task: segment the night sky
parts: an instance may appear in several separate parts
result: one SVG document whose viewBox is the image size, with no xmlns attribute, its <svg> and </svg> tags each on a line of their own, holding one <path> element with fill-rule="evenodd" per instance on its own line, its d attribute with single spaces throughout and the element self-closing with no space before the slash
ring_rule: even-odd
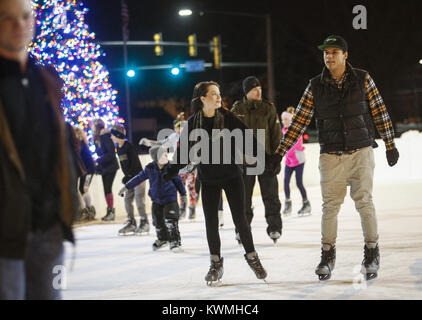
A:
<svg viewBox="0 0 422 320">
<path fill-rule="evenodd" d="M 296 106 L 310 78 L 320 73 L 323 67 L 322 53 L 316 48 L 330 34 L 342 35 L 349 42 L 349 62 L 355 67 L 368 70 L 380 89 L 394 122 L 400 121 L 405 118 L 421 116 L 420 103 L 414 101 L 416 89 L 422 90 L 422 65 L 418 64 L 422 57 L 422 1 L 406 0 L 390 2 L 376 0 L 366 1 L 330 0 L 300 1 L 193 1 L 163 0 L 151 1 L 127 0 L 130 14 L 130 40 L 145 40 L 152 41 L 153 33 L 162 32 L 164 41 L 186 41 L 189 34 L 196 33 L 198 42 L 206 43 L 215 35 L 221 35 L 223 44 L 227 46 L 223 50 L 223 62 L 266 62 L 265 19 L 206 14 L 202 16 L 179 17 L 177 11 L 187 6 L 195 10 L 210 10 L 231 12 L 270 13 L 272 17 L 276 99 L 277 108 L 281 111 L 292 105 Z M 244 77 L 254 74 L 265 81 L 266 68 L 251 68 L 223 69 L 221 73 L 211 69 L 201 73 L 183 73 L 177 78 L 170 76 L 169 71 L 146 71 L 130 81 L 132 108 L 140 101 L 172 97 L 189 101 L 194 84 L 203 80 L 215 80 L 220 82 L 223 94 L 232 100 L 242 97 L 241 82 Z M 84 4 L 90 9 L 87 19 L 91 31 L 95 32 L 99 41 L 122 40 L 120 5 L 120 0 L 83 0 Z M 183 63 L 189 59 L 187 48 L 164 47 L 164 56 L 155 57 L 153 47 L 130 47 L 129 52 L 129 62 L 131 66 Z M 120 92 L 119 101 L 123 108 L 124 100 L 124 73 L 112 70 L 123 67 L 122 48 L 102 47 L 107 55 L 103 61 L 111 71 L 111 82 Z M 354 30 L 352 22 L 356 15 L 352 12 L 354 5 L 364 5 L 368 12 L 368 30 Z M 198 58 L 212 63 L 212 56 L 208 48 L 199 48 Z M 418 100 L 422 102 L 422 93 Z"/>
</svg>

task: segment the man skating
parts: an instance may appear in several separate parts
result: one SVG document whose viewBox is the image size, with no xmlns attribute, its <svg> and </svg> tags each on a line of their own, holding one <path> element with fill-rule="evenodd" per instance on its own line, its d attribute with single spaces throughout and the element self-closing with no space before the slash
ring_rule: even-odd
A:
<svg viewBox="0 0 422 320">
<path fill-rule="evenodd" d="M 362 269 L 368 280 L 376 277 L 380 262 L 377 221 L 372 198 L 373 176 L 375 167 L 373 149 L 378 146 L 375 141 L 375 126 L 385 144 L 388 164 L 393 167 L 398 161 L 399 153 L 395 146 L 393 126 L 382 98 L 373 80 L 367 71 L 353 68 L 347 61 L 348 55 L 348 45 L 341 36 L 329 36 L 319 48 L 323 51 L 325 66 L 321 74 L 311 80 L 296 110 L 292 123 L 281 142 L 276 155 L 272 157 L 271 166 L 273 170 L 306 129 L 315 114 L 319 134 L 320 152 L 319 164 L 321 179 L 321 188 L 323 201 L 322 232 L 322 252 L 321 261 L 315 271 L 320 280 L 328 280 L 335 265 L 336 251 L 335 246 L 337 234 L 337 216 L 347 190 L 350 185 L 350 194 L 360 215 L 365 243 Z"/>
<path fill-rule="evenodd" d="M 272 154 L 276 151 L 282 135 L 280 123 L 275 106 L 262 98 L 262 88 L 259 80 L 255 77 L 251 76 L 244 79 L 242 86 L 245 96 L 243 100 L 236 101 L 231 110 L 248 128 L 253 129 L 255 135 L 257 129 L 265 129 L 265 150 L 267 154 Z M 279 197 L 278 186 L 277 173 L 266 170 L 260 176 L 244 174 L 244 178 L 246 199 L 246 217 L 250 226 L 253 218 L 252 196 L 257 176 L 265 209 L 265 217 L 268 225 L 267 232 L 270 237 L 275 243 L 282 233 L 281 204 Z"/>
</svg>

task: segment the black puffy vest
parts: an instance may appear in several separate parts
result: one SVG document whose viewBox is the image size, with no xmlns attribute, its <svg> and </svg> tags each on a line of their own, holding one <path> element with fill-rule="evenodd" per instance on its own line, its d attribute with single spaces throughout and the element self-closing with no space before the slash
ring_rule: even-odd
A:
<svg viewBox="0 0 422 320">
<path fill-rule="evenodd" d="M 375 136 L 375 131 L 372 117 L 369 107 L 369 102 L 366 97 L 365 80 L 367 75 L 367 71 L 352 68 L 349 64 L 348 69 L 349 73 L 341 91 L 332 81 L 328 81 L 328 70 L 324 69 L 323 73 L 311 80 L 311 88 L 314 98 L 315 114 L 318 131 L 321 153 L 340 151 L 347 151 L 370 146 L 376 147 Z"/>
</svg>

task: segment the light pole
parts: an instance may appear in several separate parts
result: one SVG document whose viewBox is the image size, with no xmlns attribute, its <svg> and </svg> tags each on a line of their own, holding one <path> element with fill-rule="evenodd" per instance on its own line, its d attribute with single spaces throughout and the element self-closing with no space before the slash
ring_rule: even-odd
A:
<svg viewBox="0 0 422 320">
<path fill-rule="evenodd" d="M 258 18 L 264 18 L 266 26 L 266 38 L 267 46 L 266 44 L 267 66 L 268 94 L 268 99 L 273 102 L 275 101 L 274 77 L 273 64 L 272 45 L 271 18 L 270 14 L 255 14 L 239 12 L 213 11 L 205 10 L 207 11 L 201 11 L 200 14 L 202 16 L 205 14 L 212 14 L 221 15 L 238 16 Z M 180 16 L 189 16 L 193 14 L 193 11 L 189 9 L 183 9 L 178 12 Z"/>
<path fill-rule="evenodd" d="M 129 20 L 129 15 L 127 5 L 125 0 L 121 0 L 122 20 L 122 28 L 123 46 L 124 69 L 127 70 L 128 64 L 128 56 L 127 43 L 129 36 L 128 26 Z M 125 77 L 125 82 L 126 104 L 126 110 L 128 122 L 127 123 L 127 136 L 129 141 L 132 142 L 132 123 L 130 103 L 130 89 L 128 79 L 128 77 L 134 77 L 128 74 Z"/>
</svg>

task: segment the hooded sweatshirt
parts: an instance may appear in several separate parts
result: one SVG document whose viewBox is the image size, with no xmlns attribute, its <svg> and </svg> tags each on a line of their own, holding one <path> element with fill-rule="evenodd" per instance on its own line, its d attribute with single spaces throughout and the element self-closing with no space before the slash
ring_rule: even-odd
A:
<svg viewBox="0 0 422 320">
<path fill-rule="evenodd" d="M 300 136 L 300 137 L 295 145 L 287 152 L 285 156 L 286 162 L 285 162 L 287 166 L 291 167 L 295 167 L 301 164 L 297 158 L 295 150 L 296 151 L 302 151 L 304 150 L 303 143 L 303 136 Z M 287 131 L 288 127 L 283 127 L 282 130 L 283 136 Z"/>
</svg>

